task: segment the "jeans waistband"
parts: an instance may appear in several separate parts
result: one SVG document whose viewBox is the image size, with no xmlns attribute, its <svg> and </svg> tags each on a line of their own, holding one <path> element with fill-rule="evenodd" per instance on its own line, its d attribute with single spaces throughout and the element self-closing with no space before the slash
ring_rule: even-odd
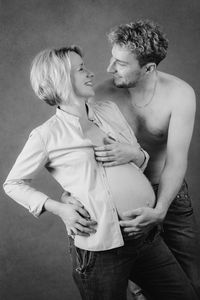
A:
<svg viewBox="0 0 200 300">
<path fill-rule="evenodd" d="M 185 178 L 178 193 L 185 192 L 183 191 L 188 190 L 188 186 L 186 181 Z M 157 195 L 159 184 L 152 184 L 152 186 L 154 190 L 154 191 Z"/>
</svg>

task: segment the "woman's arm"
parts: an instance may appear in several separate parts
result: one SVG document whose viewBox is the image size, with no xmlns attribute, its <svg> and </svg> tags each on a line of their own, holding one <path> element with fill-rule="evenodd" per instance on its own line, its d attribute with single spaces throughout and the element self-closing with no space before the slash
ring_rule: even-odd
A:
<svg viewBox="0 0 200 300">
<path fill-rule="evenodd" d="M 27 209 L 36 217 L 40 215 L 42 211 L 44 203 L 47 200 L 48 196 L 38 191 L 31 186 L 30 185 L 32 180 L 45 165 L 48 160 L 48 156 L 41 138 L 37 130 L 33 130 L 30 135 L 23 149 L 18 157 L 7 178 L 4 184 L 4 189 L 7 195 L 23 206 Z"/>
<path fill-rule="evenodd" d="M 45 210 L 59 216 L 63 221 L 68 230 L 75 234 L 84 235 L 88 235 L 96 230 L 92 228 L 86 228 L 86 226 L 92 226 L 96 225 L 96 222 L 89 220 L 85 220 L 88 216 L 86 212 L 79 205 L 70 205 L 66 203 L 61 203 L 51 199 L 45 194 L 35 189 L 30 185 L 32 180 L 45 165 L 48 161 L 48 154 L 42 139 L 38 131 L 34 130 L 30 135 L 29 138 L 11 170 L 4 184 L 4 189 L 7 195 L 26 208 L 36 217 L 37 217 Z"/>
<path fill-rule="evenodd" d="M 56 201 L 49 198 L 45 201 L 44 206 L 45 210 L 56 215 L 60 217 L 64 223 L 68 232 L 70 235 L 74 235 L 88 236 L 92 233 L 95 233 L 96 231 L 94 227 L 97 225 L 96 221 L 90 220 L 87 219 L 88 215 L 84 209 L 78 205 L 74 204 L 61 203 Z"/>
<path fill-rule="evenodd" d="M 102 162 L 105 167 L 109 167 L 127 163 L 132 162 L 136 165 L 143 171 L 144 171 L 147 165 L 149 159 L 149 155 L 146 151 L 142 149 L 138 143 L 131 144 L 118 142 L 108 137 L 108 138 L 105 139 L 105 145 L 101 146 L 95 147 L 95 157 L 97 161 Z"/>
</svg>

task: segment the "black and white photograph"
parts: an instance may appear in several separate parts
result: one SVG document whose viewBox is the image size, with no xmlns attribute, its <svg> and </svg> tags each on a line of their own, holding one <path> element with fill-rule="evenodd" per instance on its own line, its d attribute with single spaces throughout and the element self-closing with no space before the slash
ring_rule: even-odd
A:
<svg viewBox="0 0 200 300">
<path fill-rule="evenodd" d="M 200 87 L 200 1 L 194 0 L 0 0 L 1 62 L 1 83 L 0 138 L 1 142 L 0 261 L 0 300 L 200 300 L 200 129 L 200 107 L 199 103 Z"/>
</svg>

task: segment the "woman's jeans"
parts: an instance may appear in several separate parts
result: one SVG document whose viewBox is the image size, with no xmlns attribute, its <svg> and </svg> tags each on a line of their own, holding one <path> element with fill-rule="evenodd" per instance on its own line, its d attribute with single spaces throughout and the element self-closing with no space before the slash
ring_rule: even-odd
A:
<svg viewBox="0 0 200 300">
<path fill-rule="evenodd" d="M 70 238 L 70 250 L 73 266 L 73 277 L 78 287 L 83 300 L 127 300 L 126 295 L 129 278 L 140 285 L 151 300 L 194 300 L 198 299 L 195 294 L 192 286 L 182 269 L 160 236 L 156 226 L 147 236 L 139 239 L 134 239 L 126 241 L 124 246 L 115 249 L 104 251 L 88 251 L 75 247 L 73 243 L 73 239 Z"/>
</svg>

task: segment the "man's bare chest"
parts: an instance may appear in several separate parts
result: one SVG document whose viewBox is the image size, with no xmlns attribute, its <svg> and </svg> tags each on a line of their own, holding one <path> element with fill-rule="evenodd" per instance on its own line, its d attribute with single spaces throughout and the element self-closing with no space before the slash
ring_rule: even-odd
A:
<svg viewBox="0 0 200 300">
<path fill-rule="evenodd" d="M 124 116 L 133 130 L 138 140 L 139 141 L 146 144 L 151 143 L 161 143 L 166 142 L 170 117 L 170 114 L 167 109 L 162 110 L 151 107 L 143 109 L 136 108 L 131 105 L 127 105 L 122 108 L 121 109 Z"/>
</svg>

